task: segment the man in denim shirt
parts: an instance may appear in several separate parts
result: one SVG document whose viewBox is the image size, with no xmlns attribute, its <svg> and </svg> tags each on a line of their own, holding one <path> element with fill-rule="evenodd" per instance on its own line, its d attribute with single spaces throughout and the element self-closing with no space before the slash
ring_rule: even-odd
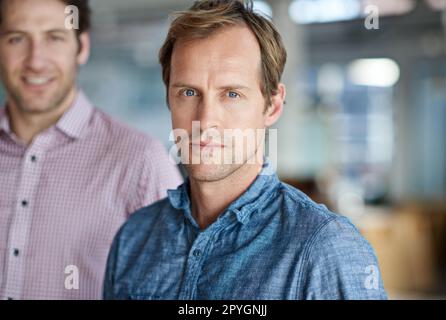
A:
<svg viewBox="0 0 446 320">
<path fill-rule="evenodd" d="M 286 53 L 279 34 L 269 20 L 253 12 L 251 1 L 198 1 L 187 11 L 178 14 L 172 23 L 166 40 L 160 52 L 160 60 L 178 146 L 181 158 L 189 174 L 189 179 L 176 190 L 170 190 L 167 198 L 140 210 L 123 226 L 114 241 L 109 257 L 104 286 L 104 299 L 385 299 L 386 295 L 379 272 L 378 263 L 371 247 L 347 218 L 329 212 L 325 206 L 316 204 L 300 191 L 279 181 L 271 164 L 263 160 L 264 138 L 243 150 L 242 162 L 234 160 L 241 152 L 232 144 L 234 136 L 225 134 L 229 129 L 256 130 L 268 128 L 278 120 L 282 112 L 285 96 L 285 87 L 280 81 L 286 59 Z M 198 138 L 195 129 L 195 121 L 199 122 Z M 229 154 L 224 161 L 216 161 Z"/>
</svg>

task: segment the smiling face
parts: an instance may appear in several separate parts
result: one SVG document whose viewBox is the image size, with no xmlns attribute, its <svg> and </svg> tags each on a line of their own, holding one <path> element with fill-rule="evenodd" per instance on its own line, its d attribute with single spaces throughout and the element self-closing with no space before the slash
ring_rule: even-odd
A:
<svg viewBox="0 0 446 320">
<path fill-rule="evenodd" d="M 76 88 L 75 84 L 78 65 L 86 63 L 89 54 L 88 35 L 84 34 L 80 35 L 80 48 L 75 30 L 65 29 L 65 3 L 59 0 L 4 0 L 2 22 L 0 29 L 0 74 L 8 95 L 8 106 L 22 113 L 47 113 L 66 106 L 74 99 Z"/>
<path fill-rule="evenodd" d="M 243 161 L 232 161 L 232 163 L 208 164 L 203 161 L 203 153 L 225 152 L 232 151 L 233 155 L 241 150 L 235 150 L 235 144 L 230 145 L 225 137 L 224 131 L 228 129 L 252 130 L 263 129 L 270 126 L 279 118 L 282 108 L 284 96 L 284 87 L 280 85 L 279 92 L 272 100 L 272 105 L 265 113 L 265 99 L 261 91 L 261 59 L 260 48 L 256 38 L 247 26 L 225 26 L 207 38 L 190 40 L 179 40 L 175 44 L 171 60 L 171 68 L 168 99 L 172 115 L 173 128 L 186 130 L 192 137 L 192 123 L 200 120 L 201 132 L 205 132 L 211 129 L 221 137 L 221 141 L 216 141 L 203 133 L 198 141 L 192 141 L 190 145 L 190 158 L 197 156 L 202 159 L 201 163 L 195 164 L 191 158 L 186 166 L 191 177 L 199 181 L 217 181 L 226 178 L 243 166 L 260 152 L 263 154 L 263 140 L 257 141 L 251 149 L 244 144 Z"/>
</svg>

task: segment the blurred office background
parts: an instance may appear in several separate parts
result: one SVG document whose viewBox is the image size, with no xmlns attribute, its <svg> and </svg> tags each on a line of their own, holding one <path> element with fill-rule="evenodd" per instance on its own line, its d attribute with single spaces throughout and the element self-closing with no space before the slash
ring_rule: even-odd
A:
<svg viewBox="0 0 446 320">
<path fill-rule="evenodd" d="M 283 80 L 287 86 L 288 96 L 285 114 L 277 125 L 279 142 L 278 171 L 283 180 L 300 188 L 317 201 L 326 203 L 332 210 L 350 217 L 374 247 L 379 259 L 384 282 L 391 298 L 446 298 L 446 0 L 271 0 L 255 2 L 255 7 L 264 14 L 271 16 L 282 32 L 289 56 Z M 168 14 L 188 7 L 193 1 L 183 0 L 91 0 L 93 9 L 92 54 L 90 62 L 81 71 L 80 84 L 97 106 L 132 126 L 158 138 L 169 148 L 170 116 L 165 101 L 165 92 L 157 59 L 158 51 L 165 37 L 169 23 Z"/>
</svg>

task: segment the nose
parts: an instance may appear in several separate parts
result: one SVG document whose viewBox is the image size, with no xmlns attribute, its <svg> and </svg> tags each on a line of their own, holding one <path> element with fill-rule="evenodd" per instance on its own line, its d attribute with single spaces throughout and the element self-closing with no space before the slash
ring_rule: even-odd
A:
<svg viewBox="0 0 446 320">
<path fill-rule="evenodd" d="M 224 138 L 222 132 L 221 122 L 220 119 L 222 111 L 217 101 L 215 101 L 211 98 L 203 95 L 198 110 L 198 119 L 200 122 L 200 140 L 205 141 L 211 142 L 215 144 L 224 144 Z"/>
<path fill-rule="evenodd" d="M 43 44 L 39 41 L 37 40 L 32 40 L 29 47 L 26 61 L 26 65 L 31 71 L 38 72 L 45 68 L 45 48 Z"/>
<path fill-rule="evenodd" d="M 200 123 L 201 129 L 204 130 L 211 128 L 219 128 L 219 112 L 217 103 L 213 101 L 210 97 L 203 95 L 198 108 L 198 115 L 197 119 Z"/>
</svg>

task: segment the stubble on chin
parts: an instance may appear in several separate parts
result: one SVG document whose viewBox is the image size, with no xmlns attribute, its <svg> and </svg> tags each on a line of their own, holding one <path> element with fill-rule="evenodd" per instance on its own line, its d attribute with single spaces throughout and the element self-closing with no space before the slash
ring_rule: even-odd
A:
<svg viewBox="0 0 446 320">
<path fill-rule="evenodd" d="M 227 178 L 232 175 L 246 164 L 221 164 L 217 165 L 213 164 L 189 164 L 185 166 L 187 171 L 190 177 L 195 180 L 199 182 L 214 182 L 221 181 Z"/>
</svg>

